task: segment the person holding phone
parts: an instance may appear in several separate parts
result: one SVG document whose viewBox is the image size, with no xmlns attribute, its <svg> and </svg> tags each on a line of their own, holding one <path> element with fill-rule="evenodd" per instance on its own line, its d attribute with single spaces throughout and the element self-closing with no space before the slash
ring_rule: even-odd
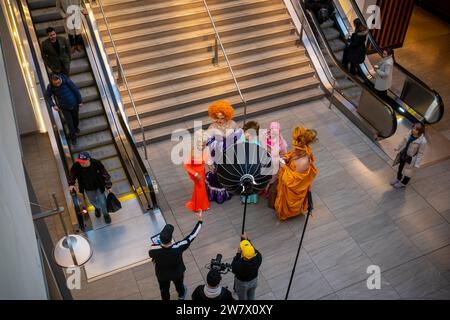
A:
<svg viewBox="0 0 450 320">
<path fill-rule="evenodd" d="M 193 230 L 189 235 L 182 240 L 177 242 L 172 241 L 174 228 L 171 224 L 165 225 L 160 234 L 160 245 L 152 245 L 149 251 L 149 255 L 155 266 L 155 272 L 159 284 L 162 300 L 170 300 L 170 283 L 173 282 L 176 288 L 179 300 L 184 300 L 188 291 L 184 283 L 184 273 L 186 270 L 183 260 L 183 252 L 187 250 L 200 231 L 203 223 L 203 211 L 201 210 L 196 213 L 198 221 Z"/>
</svg>

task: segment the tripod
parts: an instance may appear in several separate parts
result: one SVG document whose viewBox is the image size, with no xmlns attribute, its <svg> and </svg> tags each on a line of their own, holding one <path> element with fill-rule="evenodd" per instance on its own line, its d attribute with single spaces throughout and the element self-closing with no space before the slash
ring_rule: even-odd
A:
<svg viewBox="0 0 450 320">
<path fill-rule="evenodd" d="M 285 300 L 287 300 L 289 295 L 290 290 L 298 260 L 300 253 L 300 251 L 304 237 L 308 220 L 310 216 L 313 209 L 313 205 L 311 192 L 309 190 L 307 194 L 308 204 L 308 209 L 306 219 L 304 224 L 302 233 L 297 253 L 292 271 L 290 279 L 285 298 Z"/>
</svg>

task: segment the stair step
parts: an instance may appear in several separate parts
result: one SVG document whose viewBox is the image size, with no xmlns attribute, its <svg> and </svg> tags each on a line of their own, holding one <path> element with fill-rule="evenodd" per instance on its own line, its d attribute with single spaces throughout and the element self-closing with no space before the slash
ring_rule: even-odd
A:
<svg viewBox="0 0 450 320">
<path fill-rule="evenodd" d="M 324 97 L 324 92 L 318 88 L 314 88 L 305 91 L 295 92 L 291 94 L 286 94 L 272 99 L 268 99 L 258 103 L 251 104 L 247 106 L 247 119 L 251 119 L 252 116 L 260 115 L 266 113 L 276 110 L 309 102 Z M 181 124 L 175 124 L 147 131 L 145 135 L 147 144 L 163 140 L 170 138 L 173 133 L 181 129 L 192 131 L 194 129 L 194 125 L 193 121 L 187 121 Z M 211 120 L 207 115 L 194 119 L 197 121 L 201 121 L 205 130 L 211 124 Z M 237 107 L 235 109 L 235 120 L 237 121 L 243 119 L 243 108 Z M 141 135 L 138 134 L 134 136 L 138 146 L 143 146 L 143 140 Z"/>
<path fill-rule="evenodd" d="M 327 28 L 334 27 L 334 23 L 335 24 L 333 20 L 331 19 L 329 19 L 327 20 L 319 26 L 323 29 Z"/>
<path fill-rule="evenodd" d="M 88 118 L 99 115 L 103 115 L 104 114 L 104 110 L 102 104 L 100 100 L 96 100 L 85 103 L 84 102 L 82 106 L 79 110 L 79 116 L 80 120 L 83 119 Z"/>
<path fill-rule="evenodd" d="M 109 175 L 110 173 L 111 179 L 111 180 L 113 183 L 118 182 L 122 180 L 127 180 L 127 177 L 123 169 L 121 167 L 119 168 L 108 170 Z"/>
<path fill-rule="evenodd" d="M 56 7 L 56 5 L 51 7 L 32 10 L 31 12 L 31 16 L 34 23 L 38 23 L 52 21 L 61 19 L 61 16 L 59 11 Z"/>
<path fill-rule="evenodd" d="M 83 151 L 110 144 L 113 145 L 114 142 L 110 132 L 109 131 L 103 131 L 82 136 L 79 137 L 76 145 L 74 147 L 70 143 L 71 153 L 75 153 Z"/>
<path fill-rule="evenodd" d="M 101 131 L 108 130 L 109 128 L 109 124 L 104 114 L 88 118 L 81 119 L 80 122 L 79 126 L 80 132 L 79 136 L 81 136 Z"/>
<path fill-rule="evenodd" d="M 101 160 L 102 163 L 107 171 L 110 171 L 116 169 L 121 169 L 122 167 L 121 161 L 120 161 L 119 157 L 115 156 L 107 158 L 99 159 L 97 160 Z"/>
<path fill-rule="evenodd" d="M 113 183 L 112 188 L 113 193 L 118 197 L 122 196 L 122 195 L 131 193 L 133 191 L 128 181 L 129 180 L 120 180 L 122 181 L 117 181 Z"/>
<path fill-rule="evenodd" d="M 144 28 L 130 32 L 118 33 L 114 33 L 114 43 L 118 46 L 122 44 L 133 43 L 138 41 L 142 41 L 150 39 L 162 39 L 171 36 L 178 36 L 187 33 L 198 32 L 206 30 L 213 32 L 209 17 L 204 18 L 191 21 L 187 21 L 183 24 L 177 23 L 153 27 Z M 263 17 L 256 17 L 255 19 L 239 21 L 235 23 L 221 26 L 220 31 L 220 36 L 238 32 L 243 32 L 250 29 L 258 29 L 271 26 L 275 26 L 283 24 L 291 24 L 290 18 L 285 14 L 278 14 L 270 17 L 270 19 Z M 103 39 L 106 47 L 111 46 L 109 35 L 104 34 Z"/>
<path fill-rule="evenodd" d="M 96 85 L 96 83 L 91 72 L 82 72 L 84 73 L 79 73 L 73 74 L 71 73 L 70 77 L 71 79 L 79 89 L 90 86 L 92 86 Z"/>
<path fill-rule="evenodd" d="M 113 157 L 117 157 L 117 151 L 114 145 L 112 144 L 107 144 L 97 147 L 92 147 L 83 149 L 79 148 L 79 149 L 74 151 L 72 148 L 72 158 L 75 159 L 78 157 L 78 153 L 82 151 L 88 151 L 91 156 L 91 157 L 96 159 L 101 160 Z"/>
<path fill-rule="evenodd" d="M 89 62 L 86 57 L 82 59 L 79 59 L 71 60 L 70 69 L 71 75 L 85 72 L 89 72 L 91 71 Z"/>
<path fill-rule="evenodd" d="M 341 39 L 336 39 L 328 41 L 329 45 L 333 52 L 337 52 L 345 49 L 346 45 Z"/>
<path fill-rule="evenodd" d="M 54 6 L 56 6 L 56 1 L 54 0 L 27 0 L 28 6 L 30 10 L 32 10 L 46 8 Z"/>
<path fill-rule="evenodd" d="M 148 99 L 136 100 L 138 114 L 142 116 L 148 116 L 152 114 L 157 114 L 163 112 L 167 112 L 171 110 L 203 103 L 207 103 L 228 96 L 233 96 L 236 92 L 236 88 L 234 82 L 230 81 L 222 86 L 215 85 L 209 88 L 199 91 L 194 91 L 191 93 L 187 93 L 177 97 L 168 97 L 162 100 L 158 100 L 154 102 L 142 103 Z M 242 92 L 244 93 L 244 97 L 247 97 L 247 92 L 260 88 L 270 86 L 274 87 L 275 84 L 282 83 L 296 79 L 300 79 L 313 74 L 313 70 L 305 66 L 305 72 L 299 71 L 289 70 L 255 78 L 248 79 L 238 82 Z M 134 110 L 128 107 L 126 111 L 130 119 L 135 119 Z M 124 102 L 127 107 L 129 103 Z"/>
<path fill-rule="evenodd" d="M 37 36 L 41 39 L 42 38 L 47 38 L 47 34 L 46 30 L 49 26 L 54 28 L 57 35 L 65 34 L 64 21 L 60 16 L 59 20 L 45 21 L 46 22 L 35 23 L 34 25 L 36 32 Z"/>
<path fill-rule="evenodd" d="M 337 39 L 341 36 L 340 35 L 339 31 L 334 28 L 326 28 L 322 30 L 324 31 L 323 32 L 325 36 L 325 37 L 328 41 L 332 40 Z"/>
<path fill-rule="evenodd" d="M 154 27 L 158 25 L 165 25 L 171 23 L 178 23 L 182 24 L 189 20 L 192 21 L 201 18 L 209 18 L 204 8 L 198 8 L 200 9 L 182 11 L 175 13 L 172 12 L 149 18 L 147 17 L 143 17 L 121 21 L 118 21 L 114 23 L 108 23 L 113 35 L 118 32 L 132 31 L 136 29 L 143 28 Z M 217 26 L 223 25 L 225 23 L 232 23 L 244 19 L 248 20 L 261 15 L 268 16 L 285 13 L 286 9 L 282 3 L 278 3 L 270 6 L 266 6 L 259 8 L 255 8 L 243 9 L 237 12 L 229 12 L 221 14 L 216 12 L 211 7 L 210 9 L 216 25 Z M 107 29 L 102 20 L 99 20 L 99 31 L 106 31 Z"/>
<path fill-rule="evenodd" d="M 96 86 L 90 86 L 88 87 L 80 88 L 79 90 L 82 97 L 83 104 L 84 103 L 85 103 L 95 100 L 99 99 L 99 95 Z"/>
</svg>

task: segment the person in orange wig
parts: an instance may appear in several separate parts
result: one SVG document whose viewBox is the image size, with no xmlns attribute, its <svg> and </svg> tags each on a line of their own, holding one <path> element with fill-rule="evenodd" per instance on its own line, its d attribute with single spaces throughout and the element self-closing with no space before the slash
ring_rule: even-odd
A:
<svg viewBox="0 0 450 320">
<path fill-rule="evenodd" d="M 191 152 L 184 163 L 184 168 L 193 182 L 194 182 L 194 187 L 191 199 L 186 203 L 186 207 L 190 210 L 195 212 L 208 210 L 210 206 L 208 198 L 205 179 L 206 175 L 205 164 L 212 165 L 209 159 L 208 152 L 205 148 L 207 140 L 207 136 L 202 129 L 194 133 L 194 141 L 192 145 Z"/>
<path fill-rule="evenodd" d="M 301 214 L 306 212 L 308 208 L 307 194 L 311 187 L 312 183 L 318 172 L 314 164 L 314 157 L 311 149 L 309 145 L 316 140 L 317 132 L 311 129 L 306 129 L 302 127 L 296 127 L 293 132 L 293 143 L 292 141 L 293 150 L 288 153 L 284 156 L 284 161 L 281 161 L 278 181 L 277 196 L 275 202 L 275 210 L 279 219 L 284 220 Z"/>
<path fill-rule="evenodd" d="M 211 104 L 208 109 L 208 113 L 213 122 L 209 127 L 207 131 L 209 138 L 207 145 L 210 151 L 210 155 L 214 163 L 218 163 L 216 158 L 219 153 L 226 150 L 226 148 L 237 142 L 243 132 L 233 120 L 234 110 L 230 103 L 225 100 L 219 100 Z M 211 201 L 215 201 L 220 204 L 230 199 L 232 196 L 220 183 L 215 169 L 207 173 L 206 178 L 206 183 L 210 202 Z"/>
</svg>

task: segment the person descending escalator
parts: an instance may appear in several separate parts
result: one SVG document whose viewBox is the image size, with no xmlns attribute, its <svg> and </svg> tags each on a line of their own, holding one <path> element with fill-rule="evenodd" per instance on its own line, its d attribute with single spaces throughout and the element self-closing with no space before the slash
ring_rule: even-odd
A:
<svg viewBox="0 0 450 320">
<path fill-rule="evenodd" d="M 332 16 L 334 12 L 334 8 L 332 2 L 332 0 L 306 0 L 305 2 L 305 6 L 307 10 L 309 10 L 313 12 L 317 18 L 320 24 L 324 23 L 326 21 Z"/>
<path fill-rule="evenodd" d="M 353 21 L 354 25 L 354 31 L 349 40 L 344 51 L 342 63 L 347 70 L 350 63 L 349 70 L 351 74 L 356 75 L 358 71 L 358 65 L 364 62 L 366 55 L 366 41 L 369 30 L 362 22 L 361 20 L 357 18 Z"/>
</svg>

